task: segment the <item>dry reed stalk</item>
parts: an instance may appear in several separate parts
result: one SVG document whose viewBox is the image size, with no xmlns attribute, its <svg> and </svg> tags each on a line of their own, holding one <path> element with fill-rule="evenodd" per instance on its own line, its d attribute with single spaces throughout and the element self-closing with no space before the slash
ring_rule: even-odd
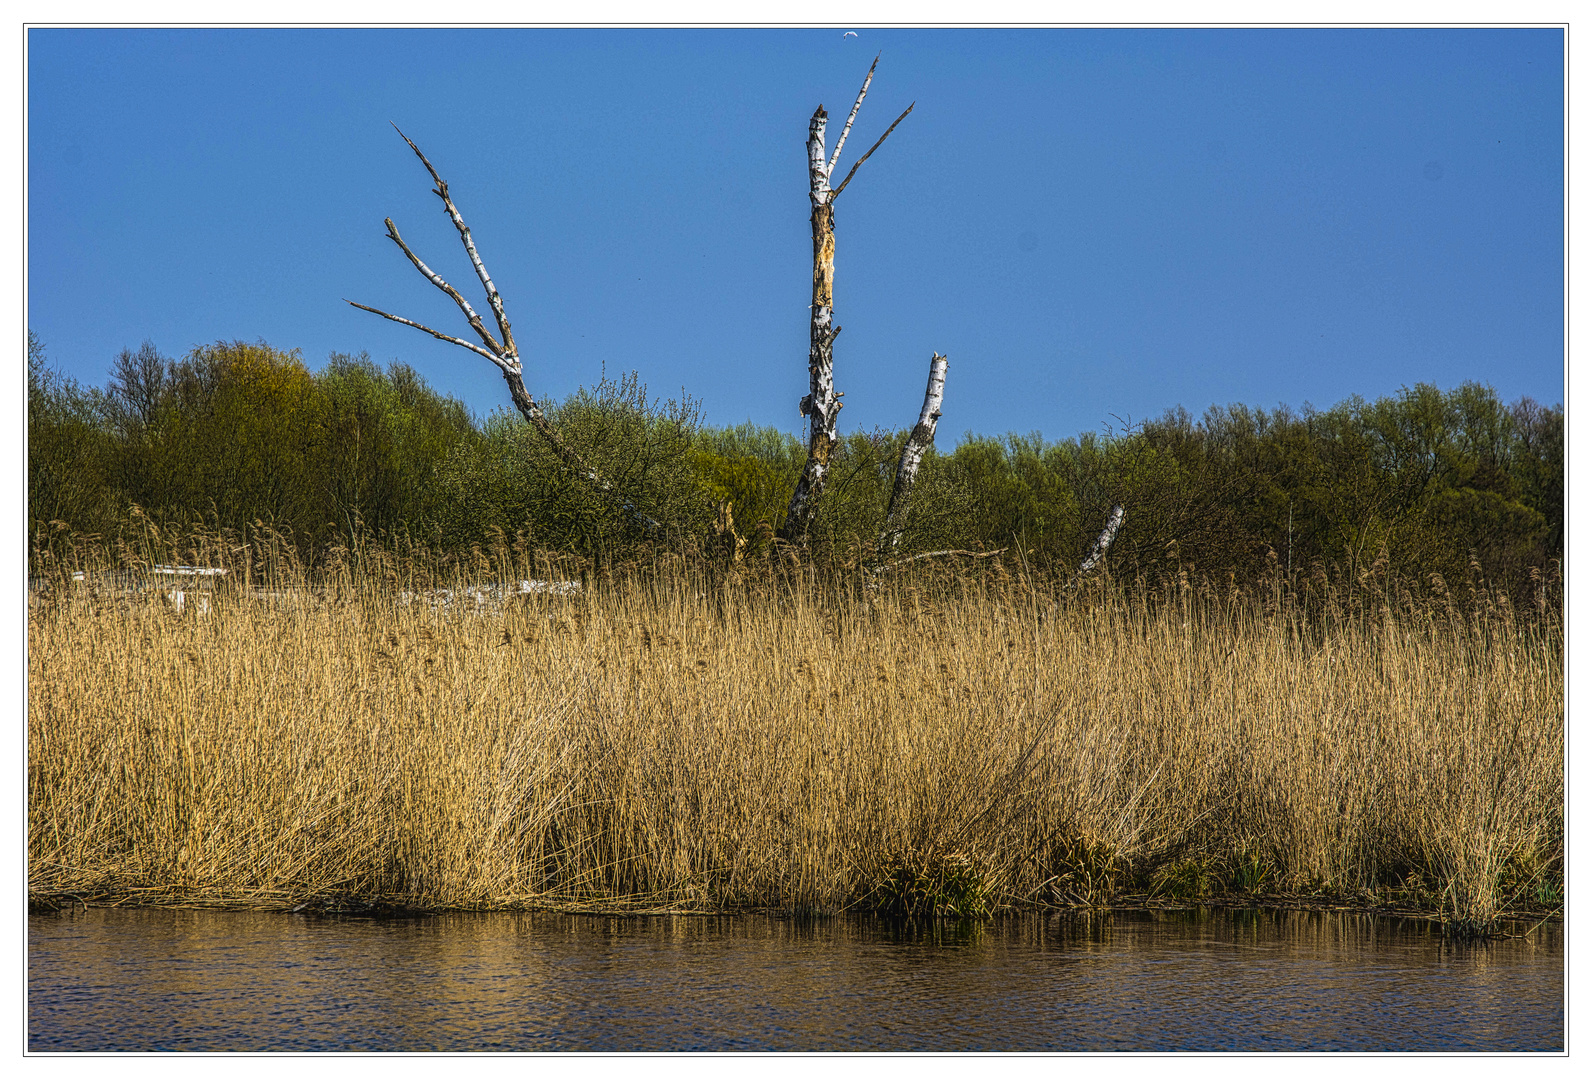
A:
<svg viewBox="0 0 1592 1080">
<path fill-rule="evenodd" d="M 1274 602 L 1097 587 L 1071 599 L 993 575 L 917 589 L 906 582 L 866 596 L 800 575 L 758 582 L 677 570 L 593 587 L 578 597 L 526 596 L 486 615 L 400 604 L 392 585 L 427 575 L 370 557 L 363 575 L 345 565 L 314 588 L 280 567 L 218 594 L 211 615 L 175 614 L 154 595 L 120 597 L 64 588 L 29 614 L 29 887 L 46 892 L 239 902 L 342 894 L 427 907 L 629 904 L 689 908 L 886 906 L 906 867 L 974 882 L 977 905 L 1104 902 L 1134 881 L 1187 897 L 1220 886 L 1365 897 L 1416 874 L 1457 925 L 1486 925 L 1509 900 L 1498 889 L 1506 865 L 1555 863 L 1562 846 L 1563 669 L 1559 630 L 1542 622 L 1379 616 L 1304 619 Z"/>
</svg>

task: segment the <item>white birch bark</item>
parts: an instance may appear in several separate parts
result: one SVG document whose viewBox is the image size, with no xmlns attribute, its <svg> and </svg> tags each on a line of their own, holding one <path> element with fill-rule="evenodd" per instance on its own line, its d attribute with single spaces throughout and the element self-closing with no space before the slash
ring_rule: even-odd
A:
<svg viewBox="0 0 1592 1080">
<path fill-rule="evenodd" d="M 796 542 L 806 537 L 816 502 L 827 481 L 829 458 L 838 439 L 835 433 L 841 403 L 833 388 L 833 342 L 840 328 L 832 326 L 832 300 L 834 265 L 834 238 L 828 163 L 825 158 L 825 135 L 828 115 L 821 104 L 810 120 L 808 143 L 813 269 L 809 359 L 810 391 L 800 404 L 801 413 L 808 418 L 808 459 L 791 498 L 783 531 L 785 538 Z"/>
<path fill-rule="evenodd" d="M 832 174 L 869 87 L 880 56 L 876 55 L 852 108 L 852 109 L 837 141 L 832 155 L 825 166 L 825 178 Z"/>
<path fill-rule="evenodd" d="M 1089 554 L 1082 563 L 1078 572 L 1080 576 L 1086 574 L 1099 564 L 1118 532 L 1125 517 L 1124 508 L 1119 505 L 1114 507 L 1106 525 Z"/>
<path fill-rule="evenodd" d="M 925 454 L 932 445 L 943 401 L 948 358 L 934 352 L 931 361 L 924 402 L 917 422 L 903 447 L 898 464 L 879 547 L 881 556 L 893 551 L 898 543 L 910 511 L 911 497 L 918 469 Z"/>
<path fill-rule="evenodd" d="M 476 273 L 487 295 L 503 340 L 503 347 L 509 351 L 517 353 L 511 330 L 501 298 L 486 269 L 474 244 L 470 231 L 450 197 L 448 187 L 416 144 L 393 125 L 394 127 L 424 165 L 436 185 L 434 191 L 443 201 L 446 211 L 459 234 Z"/>
<path fill-rule="evenodd" d="M 833 155 L 826 158 L 825 140 L 828 115 L 821 104 L 810 120 L 807 144 L 814 266 L 810 326 L 809 366 L 810 389 L 799 405 L 801 414 L 808 419 L 808 458 L 791 498 L 781 535 L 786 541 L 804 542 L 828 477 L 830 457 L 837 442 L 836 428 L 844 394 L 835 390 L 833 371 L 833 344 L 841 328 L 833 323 L 833 291 L 835 246 L 833 202 L 860 167 L 911 110 L 911 105 L 852 168 L 838 190 L 830 187 L 831 175 L 870 85 L 878 60 L 876 56 L 838 139 Z"/>
</svg>

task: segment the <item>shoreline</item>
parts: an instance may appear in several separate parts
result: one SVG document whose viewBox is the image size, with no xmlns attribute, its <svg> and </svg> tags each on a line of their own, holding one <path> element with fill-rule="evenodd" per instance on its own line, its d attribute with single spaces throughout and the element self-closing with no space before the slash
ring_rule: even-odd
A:
<svg viewBox="0 0 1592 1080">
<path fill-rule="evenodd" d="M 212 895 L 146 895 L 156 890 L 135 890 L 86 894 L 29 890 L 28 915 L 49 914 L 74 909 L 203 910 L 366 918 L 413 918 L 462 914 L 544 914 L 607 918 L 682 917 L 719 918 L 757 915 L 808 920 L 865 915 L 902 922 L 987 923 L 1011 915 L 1048 914 L 1091 916 L 1219 911 L 1309 912 L 1356 915 L 1427 922 L 1442 928 L 1454 923 L 1440 911 L 1370 902 L 1353 903 L 1340 898 L 1280 893 L 1243 896 L 1208 896 L 1197 900 L 1161 898 L 1129 893 L 1112 903 L 1092 906 L 1043 904 L 1011 905 L 977 918 L 942 915 L 900 916 L 866 906 L 832 908 L 750 906 L 721 908 L 614 901 L 508 900 L 492 904 L 425 904 L 397 899 L 336 894 L 300 898 Z M 1509 924 L 1564 925 L 1563 908 L 1556 911 L 1502 911 L 1495 915 L 1492 928 L 1463 931 L 1450 936 L 1487 939 L 1518 938 L 1526 935 L 1499 932 Z"/>
</svg>

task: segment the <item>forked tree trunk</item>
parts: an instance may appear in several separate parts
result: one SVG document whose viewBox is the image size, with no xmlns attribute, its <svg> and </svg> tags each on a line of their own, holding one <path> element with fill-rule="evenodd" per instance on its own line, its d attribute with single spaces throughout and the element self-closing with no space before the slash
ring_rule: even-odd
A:
<svg viewBox="0 0 1592 1080">
<path fill-rule="evenodd" d="M 838 440 L 836 429 L 843 393 L 834 390 L 833 343 L 841 328 L 833 323 L 833 291 L 835 244 L 833 204 L 863 164 L 913 108 L 909 106 L 851 169 L 839 186 L 831 189 L 830 178 L 866 94 L 878 62 L 877 56 L 865 79 L 833 151 L 826 159 L 825 139 L 828 115 L 821 104 L 809 122 L 808 151 L 813 253 L 813 277 L 809 357 L 810 391 L 800 402 L 801 414 L 808 418 L 808 457 L 789 504 L 781 535 L 786 541 L 800 542 L 805 540 L 827 479 L 831 454 Z"/>
</svg>

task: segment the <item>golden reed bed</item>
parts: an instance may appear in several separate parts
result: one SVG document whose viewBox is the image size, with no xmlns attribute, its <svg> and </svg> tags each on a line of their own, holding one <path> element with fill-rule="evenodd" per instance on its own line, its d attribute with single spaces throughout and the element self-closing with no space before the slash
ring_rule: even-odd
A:
<svg viewBox="0 0 1592 1080">
<path fill-rule="evenodd" d="M 791 573 L 754 583 L 678 567 L 565 596 L 522 596 L 484 614 L 399 600 L 393 574 L 341 574 L 318 591 L 279 582 L 274 598 L 236 583 L 218 588 L 210 611 L 65 581 L 35 596 L 29 615 L 29 881 L 33 894 L 185 904 L 381 903 L 407 907 L 858 908 L 972 914 L 1007 906 L 1282 895 L 1429 910 L 1461 928 L 1486 928 L 1504 911 L 1553 911 L 1562 879 L 1563 634 L 1554 615 L 1489 603 L 1469 613 L 1371 599 L 1305 614 L 1277 598 L 1097 586 L 1080 594 L 1027 585 L 1002 574 L 868 589 Z"/>
</svg>

